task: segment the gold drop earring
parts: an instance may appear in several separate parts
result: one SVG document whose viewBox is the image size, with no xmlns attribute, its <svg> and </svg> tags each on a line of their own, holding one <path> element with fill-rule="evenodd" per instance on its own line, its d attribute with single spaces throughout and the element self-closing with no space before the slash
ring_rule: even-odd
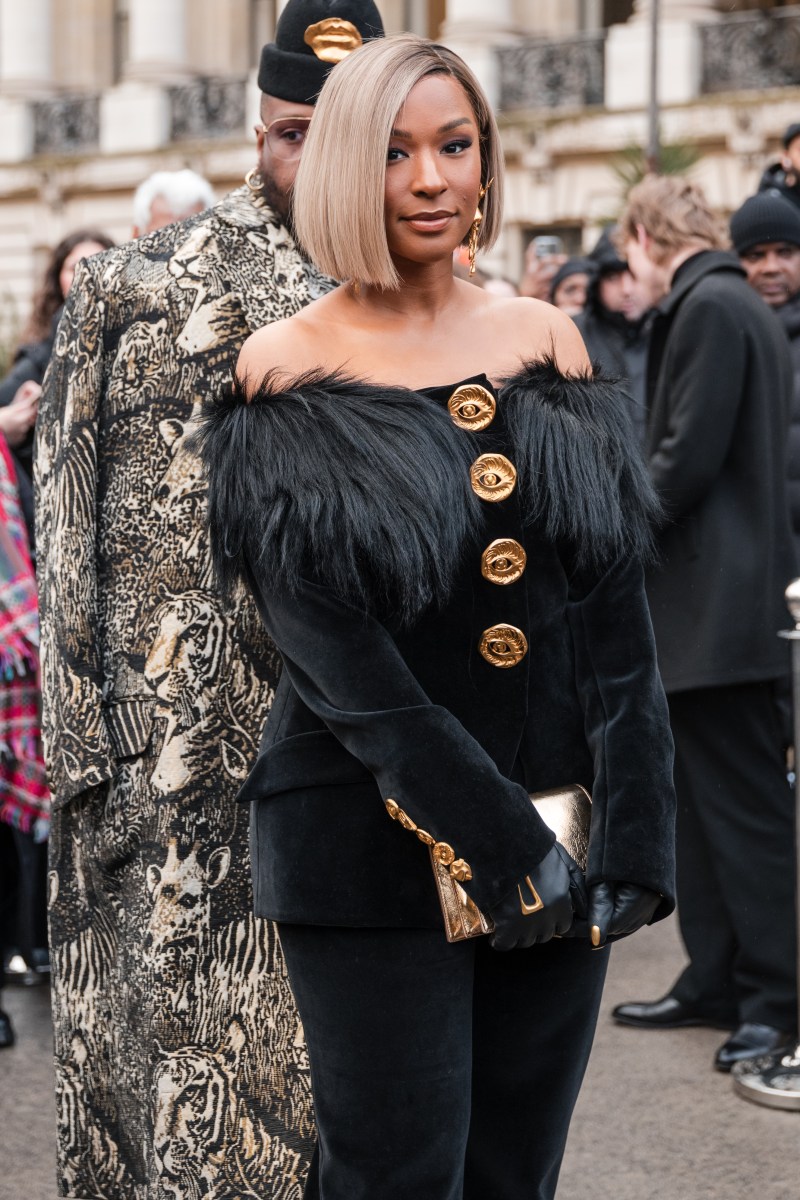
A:
<svg viewBox="0 0 800 1200">
<path fill-rule="evenodd" d="M 468 240 L 469 276 L 472 277 L 476 271 L 475 260 L 477 251 L 480 228 L 483 218 L 483 214 L 479 206 L 476 209 L 472 225 L 471 224 Z M 479 205 L 494 181 L 492 177 L 485 186 L 481 184 L 479 192 Z"/>
</svg>

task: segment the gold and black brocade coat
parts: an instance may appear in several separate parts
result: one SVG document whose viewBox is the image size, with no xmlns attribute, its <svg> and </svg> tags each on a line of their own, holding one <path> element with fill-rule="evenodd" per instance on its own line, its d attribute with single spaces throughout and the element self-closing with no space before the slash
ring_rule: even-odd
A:
<svg viewBox="0 0 800 1200">
<path fill-rule="evenodd" d="M 240 797 L 257 805 L 253 848 L 257 912 L 279 920 L 340 925 L 441 925 L 426 845 L 386 813 L 392 799 L 424 834 L 449 845 L 472 871 L 465 888 L 485 911 L 545 856 L 553 838 L 527 800 L 527 793 L 577 781 L 594 795 L 588 881 L 630 881 L 662 894 L 661 916 L 674 905 L 672 745 L 641 574 L 657 509 L 616 388 L 602 379 L 563 377 L 551 360 L 527 364 L 498 390 L 483 375 L 452 387 L 412 391 L 312 373 L 277 391 L 267 379 L 247 403 L 240 385 L 207 408 L 199 439 L 209 478 L 209 513 L 217 573 L 224 586 L 246 581 L 286 665 L 257 761 Z"/>
<path fill-rule="evenodd" d="M 227 606 L 214 586 L 205 520 L 206 490 L 200 463 L 187 446 L 202 403 L 222 387 L 245 339 L 255 328 L 290 315 L 332 286 L 299 254 L 286 226 L 244 186 L 205 213 L 87 261 L 77 272 L 59 329 L 37 421 L 38 536 L 45 743 L 55 809 L 50 843 L 49 906 L 56 1077 L 59 1194 L 79 1200 L 193 1200 L 200 1196 L 270 1195 L 275 1200 L 300 1200 L 313 1143 L 313 1114 L 304 1045 L 274 926 L 254 918 L 248 849 L 248 814 L 233 800 L 252 763 L 280 672 L 280 661 L 249 596 Z"/>
</svg>

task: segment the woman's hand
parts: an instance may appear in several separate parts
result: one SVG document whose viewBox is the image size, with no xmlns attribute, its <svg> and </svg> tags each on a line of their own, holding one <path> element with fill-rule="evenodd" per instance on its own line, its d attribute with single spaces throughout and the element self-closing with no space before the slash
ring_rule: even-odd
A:
<svg viewBox="0 0 800 1200">
<path fill-rule="evenodd" d="M 589 892 L 588 923 L 593 946 L 597 948 L 604 946 L 609 937 L 620 938 L 633 933 L 651 920 L 662 898 L 651 890 L 632 883 L 612 883 L 602 882 L 592 886 Z"/>
<path fill-rule="evenodd" d="M 576 913 L 584 918 L 588 909 L 584 878 L 580 869 L 564 848 L 557 841 L 541 862 L 527 875 L 523 881 L 489 911 L 495 926 L 489 941 L 493 948 L 501 951 L 526 948 L 568 933 Z"/>
<path fill-rule="evenodd" d="M 9 446 L 14 449 L 22 444 L 35 423 L 38 410 L 38 401 L 41 394 L 41 385 L 29 379 L 18 388 L 11 402 L 0 409 L 0 432 L 4 435 Z"/>
</svg>

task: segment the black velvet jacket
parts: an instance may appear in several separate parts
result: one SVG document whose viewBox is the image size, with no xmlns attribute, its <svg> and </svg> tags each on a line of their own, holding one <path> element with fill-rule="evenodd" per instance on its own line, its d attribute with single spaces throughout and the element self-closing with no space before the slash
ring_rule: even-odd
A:
<svg viewBox="0 0 800 1200">
<path fill-rule="evenodd" d="M 445 387 L 417 392 L 316 373 L 278 391 L 267 378 L 247 402 L 241 384 L 206 411 L 198 442 L 209 476 L 209 517 L 217 571 L 226 589 L 245 579 L 286 665 L 257 760 L 240 796 L 254 803 L 253 864 L 257 913 L 280 921 L 335 925 L 440 927 L 441 919 L 426 845 L 388 814 L 383 802 L 391 797 L 423 831 L 451 846 L 473 871 L 466 889 L 483 910 L 493 905 L 544 857 L 554 838 L 530 805 L 527 793 L 578 781 L 594 796 L 588 881 L 631 881 L 662 894 L 658 917 L 672 911 L 674 895 L 672 745 L 641 572 L 657 507 L 632 441 L 622 398 L 606 381 L 562 377 L 552 362 L 536 362 L 496 391 L 485 377 L 467 381 L 486 390 L 477 397 Z"/>
</svg>

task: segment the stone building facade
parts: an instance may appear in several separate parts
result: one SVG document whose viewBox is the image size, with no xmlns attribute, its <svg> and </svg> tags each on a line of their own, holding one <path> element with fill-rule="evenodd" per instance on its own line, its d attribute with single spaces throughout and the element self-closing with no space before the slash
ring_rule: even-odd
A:
<svg viewBox="0 0 800 1200">
<path fill-rule="evenodd" d="M 255 70 L 261 45 L 271 38 L 282 0 L 0 0 L 0 334 L 24 315 L 47 248 L 77 225 L 98 225 L 120 241 L 130 236 L 132 190 L 154 170 L 191 166 L 209 178 L 219 196 L 239 182 L 253 161 L 253 126 L 259 110 Z M 558 232 L 570 248 L 591 244 L 599 228 L 620 206 L 620 184 L 612 168 L 614 155 L 646 140 L 649 51 L 649 0 L 378 0 L 388 31 L 407 29 L 445 41 L 472 63 L 499 111 L 510 175 L 505 232 L 488 265 L 498 273 L 518 278 L 525 243 L 536 232 Z M 800 118 L 800 6 L 765 0 L 661 0 L 660 87 L 663 138 L 695 147 L 700 157 L 693 171 L 718 206 L 730 210 L 755 188 L 762 166 L 774 156 L 785 125 Z"/>
</svg>

